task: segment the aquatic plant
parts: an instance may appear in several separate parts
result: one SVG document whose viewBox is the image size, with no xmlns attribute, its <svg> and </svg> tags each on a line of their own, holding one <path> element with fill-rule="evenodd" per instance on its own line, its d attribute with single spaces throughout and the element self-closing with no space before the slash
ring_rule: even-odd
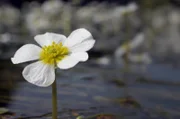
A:
<svg viewBox="0 0 180 119">
<path fill-rule="evenodd" d="M 85 29 L 81 28 L 72 32 L 68 38 L 66 38 L 66 36 L 60 34 L 52 33 L 48 33 L 37 35 L 34 38 L 35 40 L 42 48 L 36 45 L 32 44 L 28 44 L 24 45 L 17 50 L 14 56 L 11 60 L 14 64 L 17 64 L 29 61 L 37 60 L 39 60 L 25 67 L 22 73 L 23 77 L 29 82 L 35 85 L 42 87 L 46 87 L 51 85 L 52 83 L 52 92 L 53 96 L 52 100 L 53 104 L 53 119 L 57 119 L 57 92 L 56 88 L 55 71 L 56 68 L 64 69 L 68 69 L 73 67 L 79 62 L 83 62 L 87 60 L 88 60 L 88 54 L 86 51 L 90 50 L 94 45 L 95 41 L 92 37 L 91 33 Z"/>
</svg>

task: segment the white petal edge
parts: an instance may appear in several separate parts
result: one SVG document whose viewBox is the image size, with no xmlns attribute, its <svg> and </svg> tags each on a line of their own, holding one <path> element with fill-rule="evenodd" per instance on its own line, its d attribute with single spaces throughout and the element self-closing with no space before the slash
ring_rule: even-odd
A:
<svg viewBox="0 0 180 119">
<path fill-rule="evenodd" d="M 87 52 L 74 52 L 76 53 L 72 53 L 71 56 L 71 57 L 75 57 L 73 58 L 83 62 L 88 60 L 89 57 Z"/>
<path fill-rule="evenodd" d="M 88 40 L 74 46 L 69 48 L 71 52 L 85 52 L 89 50 L 94 46 L 95 40 L 91 39 L 92 40 Z"/>
<path fill-rule="evenodd" d="M 71 47 L 82 42 L 83 41 L 90 39 L 92 39 L 92 36 L 90 32 L 83 28 L 82 28 L 75 30 L 72 32 L 64 43 L 64 46 L 69 47 Z"/>
<path fill-rule="evenodd" d="M 40 61 L 38 61 L 36 62 L 31 64 L 25 67 L 22 74 L 25 79 L 26 80 L 31 83 L 38 86 L 42 87 L 46 87 L 51 85 L 54 81 L 55 79 L 55 75 L 54 66 L 49 65 L 45 64 Z"/>
<path fill-rule="evenodd" d="M 34 37 L 35 41 L 41 46 L 44 47 L 42 46 L 47 46 L 52 44 L 52 42 L 58 43 L 62 42 L 63 44 L 66 39 L 67 39 L 66 36 L 60 34 L 52 33 L 46 32 L 48 33 L 37 35 Z"/>
<path fill-rule="evenodd" d="M 82 61 L 83 62 L 88 60 L 88 54 L 85 52 L 76 52 L 78 53 L 73 53 L 70 55 L 66 57 L 61 61 L 58 63 L 58 67 L 61 69 L 68 69 L 74 67 L 78 62 Z"/>
<path fill-rule="evenodd" d="M 12 63 L 15 64 L 21 63 L 25 62 L 39 59 L 39 54 L 41 50 L 41 48 L 33 44 L 27 44 L 25 45 L 24 45 L 18 49 L 15 53 L 15 54 L 11 59 Z"/>
</svg>

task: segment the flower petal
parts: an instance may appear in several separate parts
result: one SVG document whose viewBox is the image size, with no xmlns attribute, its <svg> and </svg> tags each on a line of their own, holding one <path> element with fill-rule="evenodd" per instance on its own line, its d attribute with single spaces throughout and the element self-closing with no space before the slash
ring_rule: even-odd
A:
<svg viewBox="0 0 180 119">
<path fill-rule="evenodd" d="M 61 61 L 58 63 L 58 67 L 61 69 L 68 69 L 74 67 L 78 62 L 82 61 L 86 61 L 88 58 L 88 54 L 85 52 L 76 52 L 78 53 L 73 53 L 70 55 L 66 57 Z"/>
<path fill-rule="evenodd" d="M 63 43 L 66 39 L 66 37 L 65 36 L 60 34 L 52 33 L 47 32 L 47 33 L 39 35 L 37 35 L 34 37 L 35 41 L 43 47 L 43 46 L 47 46 L 52 44 L 52 42 L 58 43 L 62 42 Z"/>
<path fill-rule="evenodd" d="M 87 52 L 75 52 L 77 53 L 73 53 L 72 52 L 71 57 L 75 57 L 73 58 L 83 62 L 88 60 L 89 57 Z"/>
<path fill-rule="evenodd" d="M 71 52 L 85 52 L 89 50 L 94 46 L 95 40 L 88 40 L 86 41 L 85 41 L 79 44 L 75 45 L 74 46 L 69 48 Z"/>
<path fill-rule="evenodd" d="M 54 66 L 48 65 L 43 64 L 41 61 L 37 61 L 37 62 L 31 64 L 25 67 L 22 74 L 23 74 L 23 77 L 29 82 L 33 84 L 41 87 L 45 87 L 49 86 L 54 82 L 55 78 Z"/>
<path fill-rule="evenodd" d="M 81 29 L 78 29 L 72 32 L 64 43 L 64 46 L 69 47 L 71 47 L 77 44 L 82 42 L 83 41 L 90 39 L 92 39 L 92 36 L 90 32 L 83 28 L 79 28 Z"/>
<path fill-rule="evenodd" d="M 22 63 L 25 62 L 39 59 L 39 54 L 41 50 L 41 48 L 35 45 L 31 44 L 28 44 L 24 45 L 17 50 L 13 58 L 11 58 L 11 60 L 13 63 L 14 64 Z"/>
</svg>

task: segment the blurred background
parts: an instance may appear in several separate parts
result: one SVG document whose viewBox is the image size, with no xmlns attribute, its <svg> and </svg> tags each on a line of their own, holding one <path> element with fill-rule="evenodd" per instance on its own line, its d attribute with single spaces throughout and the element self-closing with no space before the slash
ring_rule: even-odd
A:
<svg viewBox="0 0 180 119">
<path fill-rule="evenodd" d="M 96 42 L 95 47 L 89 51 L 90 58 L 87 62 L 78 64 L 75 68 L 65 71 L 58 70 L 57 81 L 58 79 L 58 98 L 59 118 L 75 119 L 79 116 L 87 118 L 98 119 L 122 119 L 179 119 L 180 117 L 180 54 L 180 0 L 1 0 L 0 3 L 0 86 L 0 119 L 8 119 L 20 117 L 25 119 L 28 118 L 51 118 L 51 87 L 45 88 L 37 87 L 25 81 L 22 77 L 21 73 L 23 69 L 28 63 L 20 65 L 13 65 L 10 60 L 18 48 L 27 43 L 36 43 L 33 39 L 35 35 L 47 32 L 53 32 L 68 35 L 74 30 L 78 28 L 86 28 L 91 32 Z"/>
</svg>

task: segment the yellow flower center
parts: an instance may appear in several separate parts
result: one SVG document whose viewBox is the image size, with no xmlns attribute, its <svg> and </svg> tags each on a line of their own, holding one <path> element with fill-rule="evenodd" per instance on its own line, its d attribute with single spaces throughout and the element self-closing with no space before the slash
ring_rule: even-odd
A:
<svg viewBox="0 0 180 119">
<path fill-rule="evenodd" d="M 60 61 L 66 56 L 70 53 L 69 52 L 68 48 L 62 45 L 62 43 L 57 44 L 54 42 L 53 41 L 52 45 L 46 46 L 43 47 L 41 52 L 40 53 L 40 60 L 44 62 L 46 64 L 55 65 Z"/>
</svg>

